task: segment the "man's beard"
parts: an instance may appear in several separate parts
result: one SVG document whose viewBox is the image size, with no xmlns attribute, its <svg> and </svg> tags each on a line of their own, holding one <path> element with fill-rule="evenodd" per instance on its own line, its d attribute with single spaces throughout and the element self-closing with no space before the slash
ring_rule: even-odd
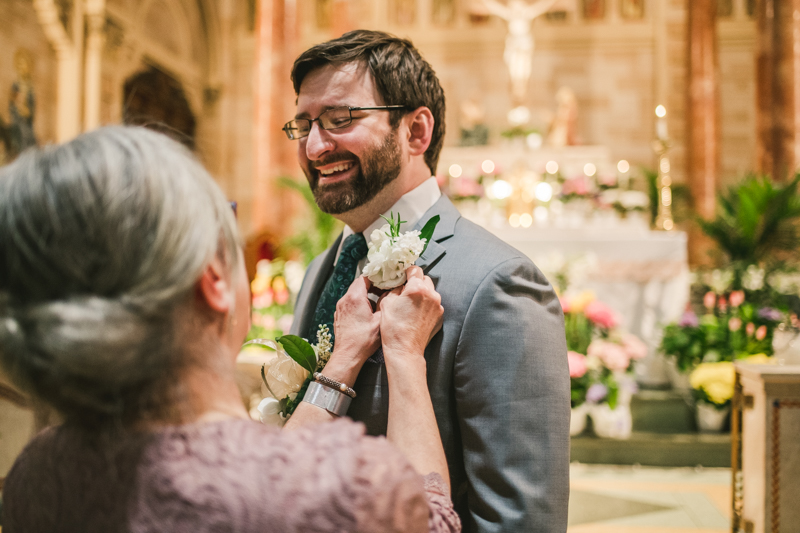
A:
<svg viewBox="0 0 800 533">
<path fill-rule="evenodd" d="M 360 159 L 351 154 L 338 154 L 329 160 L 323 160 L 316 163 L 321 166 L 335 162 L 356 159 L 358 163 L 358 171 L 356 175 L 347 180 L 325 185 L 319 186 L 319 173 L 314 169 L 304 169 L 317 204 L 323 212 L 336 215 L 350 211 L 363 205 L 371 200 L 388 184 L 397 178 L 401 170 L 401 156 L 397 140 L 397 129 L 387 134 L 380 146 L 369 151 Z"/>
</svg>

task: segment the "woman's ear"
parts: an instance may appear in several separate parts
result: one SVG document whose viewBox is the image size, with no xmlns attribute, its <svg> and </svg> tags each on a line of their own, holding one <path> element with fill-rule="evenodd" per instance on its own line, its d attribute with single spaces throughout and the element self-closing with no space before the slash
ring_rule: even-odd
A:
<svg viewBox="0 0 800 533">
<path fill-rule="evenodd" d="M 429 108 L 425 107 L 420 107 L 405 116 L 408 121 L 408 139 L 409 153 L 412 155 L 423 155 L 430 145 L 434 124 L 434 118 Z"/>
<path fill-rule="evenodd" d="M 198 297 L 212 310 L 223 314 L 232 311 L 232 290 L 230 282 L 230 275 L 226 276 L 226 270 L 224 265 L 218 257 L 214 256 L 205 269 L 198 283 L 197 288 Z"/>
</svg>

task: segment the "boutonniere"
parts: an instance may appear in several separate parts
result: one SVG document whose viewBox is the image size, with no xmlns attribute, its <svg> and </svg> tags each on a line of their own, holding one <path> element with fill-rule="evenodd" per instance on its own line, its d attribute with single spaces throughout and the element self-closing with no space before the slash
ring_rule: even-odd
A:
<svg viewBox="0 0 800 533">
<path fill-rule="evenodd" d="M 400 225 L 406 222 L 401 220 L 399 212 L 396 219 L 390 213 L 390 218 L 382 217 L 388 222 L 383 227 L 372 232 L 368 246 L 368 262 L 363 270 L 363 275 L 367 277 L 375 287 L 385 290 L 390 290 L 403 284 L 406 280 L 406 270 L 415 264 L 416 260 L 423 254 L 432 237 L 435 228 L 440 219 L 439 215 L 431 217 L 420 231 L 415 230 L 400 233 Z"/>
</svg>

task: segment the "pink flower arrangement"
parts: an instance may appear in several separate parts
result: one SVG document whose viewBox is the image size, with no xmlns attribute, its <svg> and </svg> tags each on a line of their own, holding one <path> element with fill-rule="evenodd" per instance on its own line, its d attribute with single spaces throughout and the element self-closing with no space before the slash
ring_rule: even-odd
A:
<svg viewBox="0 0 800 533">
<path fill-rule="evenodd" d="M 708 291 L 704 296 L 703 301 L 703 305 L 708 309 L 713 309 L 716 304 L 716 295 L 713 291 Z"/>
<path fill-rule="evenodd" d="M 568 351 L 568 362 L 570 377 L 573 378 L 578 378 L 582 377 L 586 374 L 587 370 L 586 356 L 582 354 L 572 351 Z"/>
<path fill-rule="evenodd" d="M 745 296 L 744 291 L 740 290 L 730 292 L 729 298 L 729 302 L 732 307 L 739 307 L 745 300 Z"/>
<path fill-rule="evenodd" d="M 730 331 L 735 332 L 739 330 L 742 326 L 742 321 L 739 317 L 734 317 L 730 319 L 728 323 L 728 327 Z"/>
<path fill-rule="evenodd" d="M 632 360 L 639 360 L 645 358 L 648 353 L 648 347 L 643 341 L 633 334 L 626 333 L 622 337 L 622 345 Z"/>
<path fill-rule="evenodd" d="M 759 341 L 761 341 L 765 339 L 767 334 L 767 327 L 766 325 L 762 325 L 756 330 L 755 334 L 755 338 Z"/>
<path fill-rule="evenodd" d="M 630 356 L 622 345 L 601 339 L 597 339 L 590 344 L 587 355 L 591 357 L 597 357 L 602 361 L 605 367 L 612 371 L 625 371 L 630 364 Z"/>
<path fill-rule="evenodd" d="M 607 329 L 612 329 L 618 325 L 618 319 L 616 313 L 611 308 L 599 301 L 593 301 L 586 305 L 584 309 L 584 313 L 589 320 L 598 326 Z"/>
<path fill-rule="evenodd" d="M 579 176 L 565 181 L 562 187 L 562 194 L 566 196 L 572 194 L 580 196 L 586 196 L 589 191 L 587 182 L 585 176 Z"/>
</svg>

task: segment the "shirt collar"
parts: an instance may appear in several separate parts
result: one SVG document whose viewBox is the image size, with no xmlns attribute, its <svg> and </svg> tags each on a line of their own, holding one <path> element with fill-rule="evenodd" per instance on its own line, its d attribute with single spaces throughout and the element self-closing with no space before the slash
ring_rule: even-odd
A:
<svg viewBox="0 0 800 533">
<path fill-rule="evenodd" d="M 400 214 L 405 223 L 400 227 L 401 231 L 408 231 L 412 229 L 426 212 L 441 198 L 441 192 L 435 177 L 431 177 L 404 195 L 387 211 L 381 214 L 388 218 L 391 213 Z M 380 228 L 387 222 L 379 216 L 375 221 L 362 232 L 368 243 L 371 233 L 375 230 Z M 342 244 L 347 237 L 355 233 L 349 226 L 345 225 L 337 256 L 337 262 Z"/>
</svg>

